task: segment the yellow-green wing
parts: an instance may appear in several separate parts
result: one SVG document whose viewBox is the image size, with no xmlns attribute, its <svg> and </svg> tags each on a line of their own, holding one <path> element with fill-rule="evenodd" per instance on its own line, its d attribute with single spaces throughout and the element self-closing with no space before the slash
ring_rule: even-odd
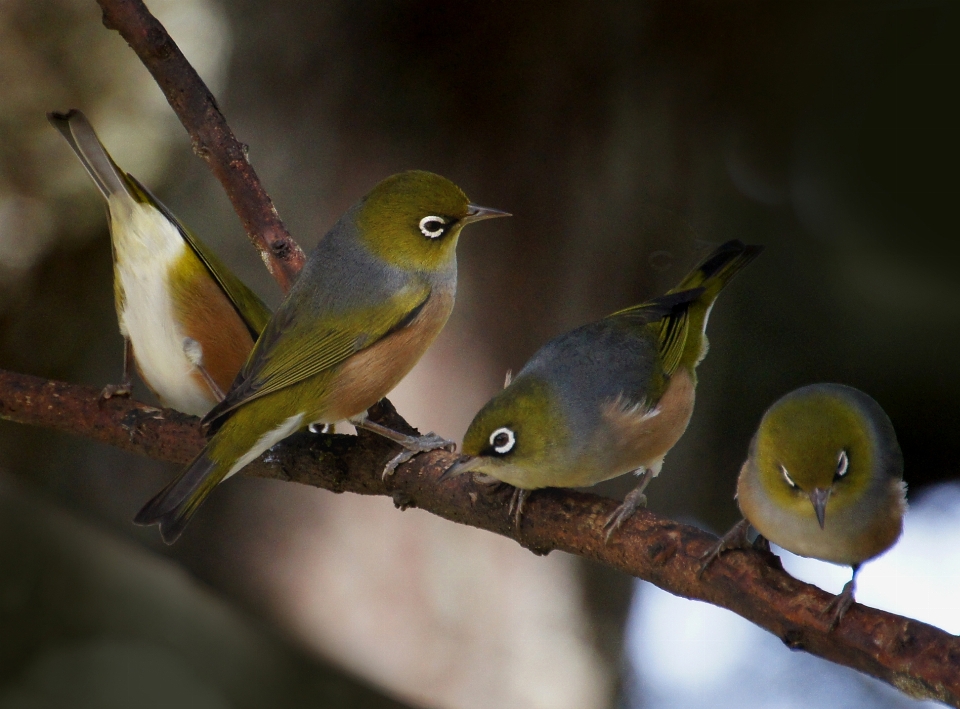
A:
<svg viewBox="0 0 960 709">
<path fill-rule="evenodd" d="M 304 303 L 302 298 L 296 302 L 286 301 L 268 324 L 239 375 L 236 383 L 223 400 L 204 417 L 203 423 L 214 422 L 243 404 L 303 381 L 343 362 L 352 355 L 407 325 L 416 318 L 430 296 L 430 287 L 424 283 L 410 284 L 387 301 L 351 312 L 348 318 L 338 314 L 320 315 L 312 319 L 309 304 Z M 299 301 L 303 311 L 297 307 Z"/>
<path fill-rule="evenodd" d="M 131 175 L 125 174 L 136 189 L 136 197 L 156 207 L 171 223 L 175 224 L 186 242 L 205 266 L 230 301 L 250 332 L 252 339 L 257 340 L 272 315 L 270 310 L 254 292 L 230 270 L 209 247 L 189 231 L 150 191 Z"/>
<path fill-rule="evenodd" d="M 689 306 L 697 301 L 704 293 L 704 288 L 698 287 L 682 291 L 669 293 L 641 304 L 610 314 L 608 318 L 629 322 L 634 325 L 659 327 L 658 341 L 663 370 L 667 376 L 672 375 L 679 367 L 685 348 L 690 325 Z"/>
</svg>

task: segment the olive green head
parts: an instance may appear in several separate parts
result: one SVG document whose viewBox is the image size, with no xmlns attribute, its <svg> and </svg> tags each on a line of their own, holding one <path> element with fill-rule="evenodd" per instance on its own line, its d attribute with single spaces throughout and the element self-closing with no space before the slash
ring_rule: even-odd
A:
<svg viewBox="0 0 960 709">
<path fill-rule="evenodd" d="M 462 453 L 470 458 L 447 471 L 444 478 L 466 472 L 479 472 L 521 487 L 531 471 L 537 471 L 554 464 L 558 457 L 562 457 L 570 439 L 570 432 L 555 394 L 547 383 L 534 376 L 525 376 L 516 380 L 488 402 L 475 416 L 464 437 Z"/>
<path fill-rule="evenodd" d="M 510 215 L 504 212 L 472 204 L 460 188 L 444 177 L 425 171 L 406 171 L 385 179 L 366 195 L 357 207 L 356 222 L 360 236 L 373 253 L 390 263 L 407 269 L 429 271 L 442 270 L 453 261 L 457 242 L 463 226 L 473 221 Z"/>
<path fill-rule="evenodd" d="M 778 400 L 764 414 L 751 448 L 751 463 L 755 465 L 762 485 L 773 501 L 783 509 L 805 517 L 815 517 L 822 528 L 829 520 L 830 515 L 858 502 L 870 491 L 902 474 L 902 458 L 892 425 L 880 406 L 871 398 L 858 390 L 840 384 L 815 384 L 796 390 Z"/>
</svg>

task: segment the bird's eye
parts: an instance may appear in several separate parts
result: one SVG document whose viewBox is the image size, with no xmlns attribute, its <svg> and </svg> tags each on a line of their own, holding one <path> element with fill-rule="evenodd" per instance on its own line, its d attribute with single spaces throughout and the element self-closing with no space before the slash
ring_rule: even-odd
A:
<svg viewBox="0 0 960 709">
<path fill-rule="evenodd" d="M 490 436 L 489 441 L 494 450 L 498 454 L 503 455 L 508 453 L 515 447 L 516 439 L 514 432 L 510 429 L 506 427 L 501 427 L 493 432 Z"/>
<path fill-rule="evenodd" d="M 849 467 L 849 457 L 846 450 L 841 450 L 838 457 L 837 468 L 835 475 L 835 480 L 842 478 L 847 474 Z"/>
<path fill-rule="evenodd" d="M 427 216 L 420 220 L 419 227 L 423 235 L 431 239 L 437 238 L 443 235 L 448 221 L 443 217 L 430 215 L 432 216 Z"/>
<path fill-rule="evenodd" d="M 780 464 L 780 469 L 782 474 L 784 478 L 788 484 L 792 489 L 800 489 L 798 485 L 793 481 L 784 465 Z"/>
</svg>

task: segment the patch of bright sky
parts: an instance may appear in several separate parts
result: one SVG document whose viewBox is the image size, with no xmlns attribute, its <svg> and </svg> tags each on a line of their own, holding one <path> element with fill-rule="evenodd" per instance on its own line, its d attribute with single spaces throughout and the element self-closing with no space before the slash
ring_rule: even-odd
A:
<svg viewBox="0 0 960 709">
<path fill-rule="evenodd" d="M 845 709 L 924 709 L 942 706 L 937 703 L 912 700 L 886 684 L 807 654 L 788 650 L 778 638 L 730 612 L 704 603 L 678 598 L 638 580 L 626 632 L 626 652 L 634 677 L 628 688 L 627 705 L 655 709 L 735 709 L 785 709 L 815 706 L 841 707 Z M 864 566 L 858 577 L 857 601 L 926 622 L 955 634 L 960 632 L 960 605 L 955 601 L 960 582 L 960 545 L 950 543 L 960 537 L 960 484 L 945 484 L 927 490 L 912 503 L 905 520 L 904 536 L 891 551 Z M 850 569 L 796 556 L 775 547 L 789 573 L 835 594 L 850 577 Z"/>
</svg>

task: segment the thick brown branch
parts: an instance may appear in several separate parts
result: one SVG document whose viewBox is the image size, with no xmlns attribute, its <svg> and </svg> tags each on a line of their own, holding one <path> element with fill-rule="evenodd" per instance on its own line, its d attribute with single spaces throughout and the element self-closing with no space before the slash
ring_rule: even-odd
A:
<svg viewBox="0 0 960 709">
<path fill-rule="evenodd" d="M 194 152 L 205 160 L 226 191 L 251 240 L 260 252 L 265 264 L 285 293 L 292 284 L 306 259 L 303 252 L 287 231 L 247 157 L 246 146 L 240 143 L 231 131 L 212 94 L 161 24 L 149 11 L 141 0 L 98 0 L 103 12 L 104 25 L 120 33 L 154 77 L 175 112 L 191 136 Z"/>
<path fill-rule="evenodd" d="M 641 509 L 608 546 L 603 543 L 603 522 L 615 507 L 615 502 L 594 495 L 547 489 L 531 496 L 519 531 L 510 523 L 504 495 L 464 478 L 437 485 L 436 479 L 457 457 L 442 451 L 422 455 L 400 467 L 394 477 L 381 481 L 380 470 L 393 451 L 387 441 L 364 433 L 360 437 L 307 435 L 293 436 L 247 468 L 247 474 L 303 483 L 339 492 L 390 496 L 400 508 L 417 506 L 442 517 L 510 537 L 539 555 L 558 549 L 599 561 L 679 595 L 725 607 L 777 635 L 792 649 L 800 649 L 880 678 L 914 697 L 934 698 L 960 708 L 960 639 L 926 624 L 856 604 L 832 632 L 824 612 L 832 596 L 785 573 L 773 555 L 753 551 L 731 552 L 718 560 L 702 578 L 697 577 L 700 555 L 716 540 L 708 534 Z M 0 418 L 67 431 L 154 458 L 184 463 L 196 455 L 203 443 L 194 418 L 168 410 L 158 410 L 130 400 L 113 399 L 98 405 L 99 390 L 0 371 Z M 395 414 L 387 408 L 379 420 L 390 422 Z"/>
</svg>

